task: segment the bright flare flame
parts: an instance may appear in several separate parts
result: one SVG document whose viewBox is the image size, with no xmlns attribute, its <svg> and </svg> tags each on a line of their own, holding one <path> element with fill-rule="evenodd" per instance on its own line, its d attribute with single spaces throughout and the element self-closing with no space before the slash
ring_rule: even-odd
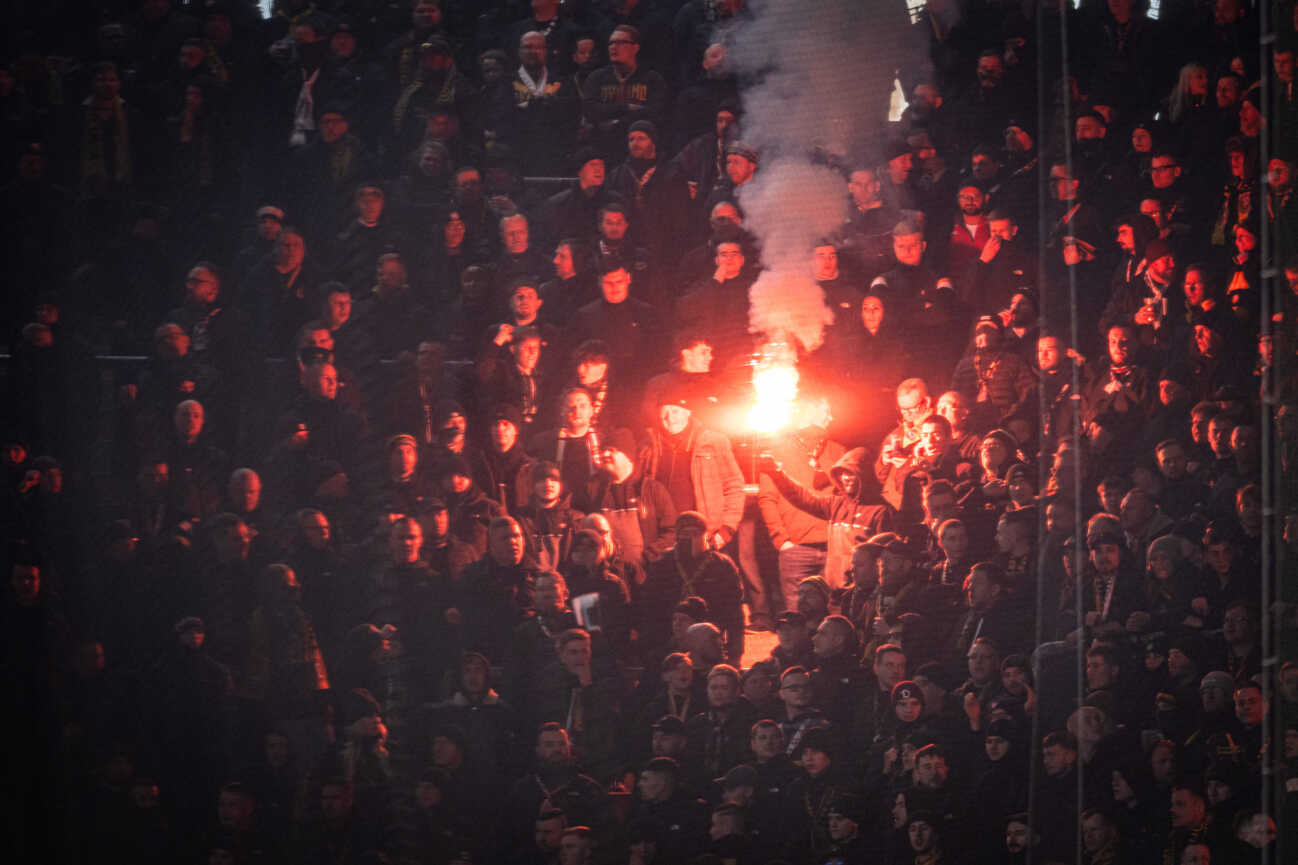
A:
<svg viewBox="0 0 1298 865">
<path fill-rule="evenodd" d="M 774 433 L 789 425 L 793 420 L 798 389 L 799 374 L 794 363 L 795 357 L 789 345 L 777 343 L 764 346 L 760 359 L 756 360 L 752 381 L 756 396 L 755 402 L 749 412 L 748 422 L 751 429 L 759 433 Z"/>
</svg>

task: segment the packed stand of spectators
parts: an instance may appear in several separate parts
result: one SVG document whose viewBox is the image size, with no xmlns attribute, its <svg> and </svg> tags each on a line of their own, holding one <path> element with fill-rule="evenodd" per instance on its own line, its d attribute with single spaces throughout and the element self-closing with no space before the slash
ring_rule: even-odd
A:
<svg viewBox="0 0 1298 865">
<path fill-rule="evenodd" d="M 44 2 L 10 12 L 0 73 L 5 290 L 3 687 L 13 731 L 4 782 L 13 861 L 184 863 L 888 863 L 1086 862 L 1194 865 L 1298 859 L 1298 162 L 1294 3 L 1272 10 L 1276 39 L 1259 51 L 1259 13 L 1245 0 L 1162 2 L 1153 20 L 1136 0 L 1050 4 L 966 0 L 918 10 L 895 61 L 907 109 L 849 152 L 815 157 L 841 171 L 848 220 L 805 254 L 834 318 L 821 346 L 798 352 L 803 388 L 794 424 L 758 438 L 739 419 L 752 401 L 747 291 L 763 269 L 761 243 L 744 228 L 743 187 L 761 175 L 763 154 L 744 141 L 743 84 L 727 66 L 727 39 L 755 12 L 740 0 L 279 0 L 268 19 L 248 0 Z M 769 658 L 745 650 L 746 633 L 775 633 Z M 880 16 L 907 16 L 907 3 L 879 1 Z"/>
</svg>

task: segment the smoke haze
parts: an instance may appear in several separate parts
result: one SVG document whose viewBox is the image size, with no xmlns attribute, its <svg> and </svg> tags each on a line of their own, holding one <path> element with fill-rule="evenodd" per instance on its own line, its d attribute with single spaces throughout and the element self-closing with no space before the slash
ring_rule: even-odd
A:
<svg viewBox="0 0 1298 865">
<path fill-rule="evenodd" d="M 874 141 L 884 124 L 902 35 L 906 22 L 904 0 L 748 0 L 752 16 L 726 35 L 727 61 L 747 85 L 743 90 L 742 139 L 761 152 L 761 167 L 752 181 L 737 191 L 747 227 L 759 241 L 765 270 L 750 291 L 750 329 L 774 339 L 793 336 L 809 351 L 821 345 L 823 327 L 834 321 L 811 274 L 811 251 L 817 240 L 838 230 L 846 216 L 846 189 L 843 174 L 823 164 L 825 153 L 847 162 L 861 157 L 854 149 Z"/>
</svg>

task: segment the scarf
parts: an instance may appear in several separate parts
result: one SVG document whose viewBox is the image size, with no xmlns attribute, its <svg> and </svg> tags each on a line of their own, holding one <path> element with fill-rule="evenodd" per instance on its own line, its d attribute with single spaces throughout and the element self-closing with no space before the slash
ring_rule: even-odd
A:
<svg viewBox="0 0 1298 865">
<path fill-rule="evenodd" d="M 85 106 L 81 155 L 81 178 L 87 186 L 100 190 L 112 183 L 126 185 L 132 183 L 133 169 L 130 148 L 130 138 L 125 109 L 125 102 L 119 97 L 115 98 L 108 112 L 100 112 L 94 104 L 93 96 L 81 103 Z"/>
<path fill-rule="evenodd" d="M 317 68 L 307 76 L 306 70 L 302 70 L 303 82 L 299 91 L 294 112 L 294 126 L 289 141 L 290 147 L 301 147 L 307 142 L 307 133 L 315 131 L 316 127 L 314 112 L 313 88 L 320 74 L 320 67 Z"/>
<path fill-rule="evenodd" d="M 695 585 L 705 567 L 710 562 L 710 557 L 707 551 L 696 557 L 683 557 L 678 547 L 674 556 L 676 566 L 682 581 L 680 600 L 682 601 L 689 597 L 698 595 Z"/>
<path fill-rule="evenodd" d="M 521 83 L 525 89 L 529 92 L 532 98 L 543 98 L 546 94 L 546 87 L 548 79 L 548 69 L 543 66 L 539 80 L 534 80 L 525 67 L 520 65 L 517 73 Z"/>
<path fill-rule="evenodd" d="M 634 199 L 635 207 L 638 209 L 643 208 L 645 203 L 644 196 L 645 187 L 656 173 L 657 164 L 650 164 L 639 177 L 634 177 L 635 188 Z M 633 163 L 639 161 L 633 159 Z"/>
</svg>

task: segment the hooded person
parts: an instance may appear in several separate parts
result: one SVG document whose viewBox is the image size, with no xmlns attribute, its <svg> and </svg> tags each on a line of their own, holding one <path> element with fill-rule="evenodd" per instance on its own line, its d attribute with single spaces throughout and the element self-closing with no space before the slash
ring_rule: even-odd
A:
<svg viewBox="0 0 1298 865">
<path fill-rule="evenodd" d="M 987 724 L 983 733 L 983 758 L 974 765 L 982 767 L 972 800 L 978 818 L 974 822 L 978 835 L 976 842 L 986 861 L 994 861 L 997 853 L 1004 849 L 1004 835 L 1002 828 L 1006 817 L 1027 808 L 1028 745 L 1016 724 L 1007 718 L 999 718 Z"/>
<path fill-rule="evenodd" d="M 435 478 L 450 515 L 450 530 L 453 535 L 476 550 L 480 556 L 486 549 L 487 527 L 492 519 L 503 514 L 503 509 L 499 503 L 487 497 L 474 481 L 470 466 L 463 457 L 453 455 L 442 458 L 435 470 Z"/>
<path fill-rule="evenodd" d="M 845 584 L 853 550 L 857 544 L 878 533 L 892 521 L 893 511 L 887 504 L 874 503 L 878 498 L 873 473 L 867 470 L 866 449 L 859 447 L 846 452 L 830 469 L 829 476 L 833 486 L 831 492 L 819 493 L 809 490 L 789 477 L 775 458 L 769 454 L 759 456 L 758 470 L 770 476 L 782 496 L 794 506 L 828 522 L 828 538 L 824 573 L 827 584 L 832 588 L 840 588 Z"/>
<path fill-rule="evenodd" d="M 609 432 L 602 444 L 601 472 L 590 499 L 593 508 L 606 518 L 611 526 L 615 551 L 621 559 L 638 565 L 659 560 L 674 544 L 676 507 L 665 486 L 653 478 L 644 476 L 634 437 L 628 428 L 616 428 Z"/>
</svg>

